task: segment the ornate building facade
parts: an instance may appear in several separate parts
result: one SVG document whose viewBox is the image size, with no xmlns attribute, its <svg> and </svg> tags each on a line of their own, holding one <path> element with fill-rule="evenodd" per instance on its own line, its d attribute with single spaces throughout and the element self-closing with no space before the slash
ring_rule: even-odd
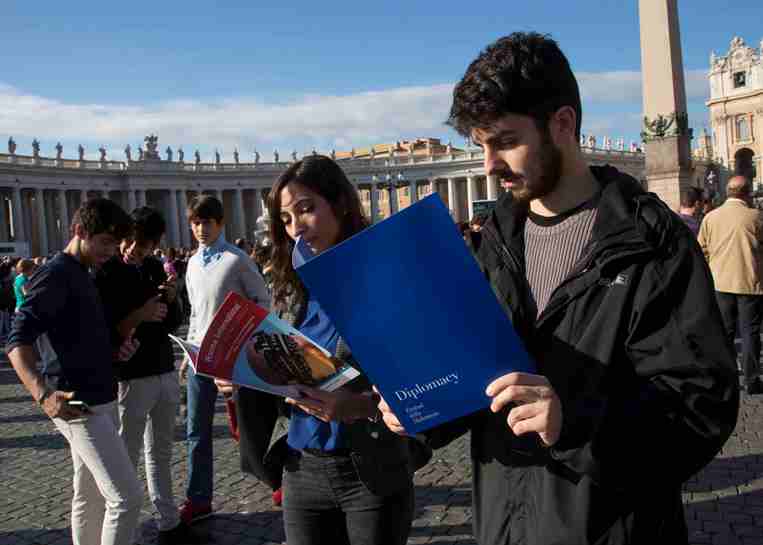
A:
<svg viewBox="0 0 763 545">
<path fill-rule="evenodd" d="M 733 37 L 726 55 L 721 56 L 711 53 L 709 78 L 710 90 L 710 98 L 707 102 L 712 130 L 711 135 L 711 142 L 700 142 L 703 152 L 731 172 L 745 175 L 757 185 L 763 182 L 763 39 L 758 48 L 747 46 L 741 37 Z"/>
<path fill-rule="evenodd" d="M 192 162 L 185 162 L 181 149 L 176 156 L 168 148 L 165 159 L 159 156 L 156 137 L 146 137 L 146 150 L 141 148 L 136 161 L 126 148 L 127 161 L 108 161 L 104 149 L 98 161 L 84 160 L 84 151 L 80 147 L 78 160 L 63 158 L 60 144 L 54 157 L 43 157 L 35 140 L 32 156 L 17 155 L 15 141 L 9 140 L 8 153 L 0 153 L 0 241 L 29 242 L 32 255 L 45 255 L 62 248 L 69 237 L 69 227 L 72 216 L 83 200 L 96 196 L 110 197 L 129 211 L 144 204 L 163 210 L 168 226 L 165 245 L 191 247 L 193 240 L 184 214 L 189 200 L 199 193 L 215 194 L 225 204 L 226 236 L 230 241 L 241 236 L 252 240 L 258 218 L 264 214 L 267 195 L 272 184 L 289 163 L 276 159 L 272 162 L 261 162 L 258 153 L 250 163 L 240 162 L 236 152 L 233 162 L 222 162 L 218 153 L 214 163 L 201 163 L 197 154 Z M 497 198 L 501 191 L 496 181 L 485 176 L 482 152 L 479 148 L 458 149 L 440 144 L 436 139 L 419 139 L 408 142 L 375 146 L 360 153 L 332 152 L 358 191 L 367 215 L 377 221 L 434 191 L 439 192 L 456 222 L 469 219 L 472 201 Z M 641 180 L 643 176 L 644 156 L 639 150 L 626 151 L 623 144 L 600 149 L 586 143 L 581 147 L 593 164 L 611 164 Z M 294 152 L 287 161 L 297 158 Z"/>
</svg>

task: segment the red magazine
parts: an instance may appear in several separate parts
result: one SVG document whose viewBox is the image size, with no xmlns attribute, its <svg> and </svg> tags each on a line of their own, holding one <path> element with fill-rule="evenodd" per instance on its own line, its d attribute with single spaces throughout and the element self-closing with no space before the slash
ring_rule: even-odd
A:
<svg viewBox="0 0 763 545">
<path fill-rule="evenodd" d="M 252 388 L 287 397 L 300 397 L 295 385 L 306 385 L 329 391 L 335 390 L 360 375 L 356 369 L 341 362 L 290 325 L 243 296 L 231 292 L 217 311 L 200 346 L 174 336 L 169 336 L 182 347 L 196 373 L 206 376 L 227 380 L 238 385 Z"/>
</svg>

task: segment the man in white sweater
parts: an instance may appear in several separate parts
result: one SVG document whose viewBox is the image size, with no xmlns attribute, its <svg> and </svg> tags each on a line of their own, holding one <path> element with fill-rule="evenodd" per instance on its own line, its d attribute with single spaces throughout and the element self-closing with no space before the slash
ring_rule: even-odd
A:
<svg viewBox="0 0 763 545">
<path fill-rule="evenodd" d="M 224 235 L 224 211 L 222 203 L 214 197 L 207 195 L 199 195 L 189 205 L 187 214 L 192 232 L 199 245 L 198 251 L 189 260 L 186 275 L 186 283 L 191 309 L 188 340 L 200 343 L 206 333 L 215 313 L 229 292 L 234 292 L 251 299 L 268 309 L 270 298 L 266 286 L 253 260 L 234 245 L 227 242 Z M 212 431 L 217 389 L 212 379 L 195 375 L 191 368 L 188 372 L 187 391 L 187 421 L 188 475 L 187 498 L 181 510 L 181 519 L 188 524 L 209 516 L 212 512 L 213 470 Z"/>
</svg>

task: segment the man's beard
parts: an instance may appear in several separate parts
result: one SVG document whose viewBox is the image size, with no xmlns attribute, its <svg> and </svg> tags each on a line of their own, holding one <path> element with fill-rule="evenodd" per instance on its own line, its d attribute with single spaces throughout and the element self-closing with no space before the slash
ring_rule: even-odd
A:
<svg viewBox="0 0 763 545">
<path fill-rule="evenodd" d="M 543 197 L 553 192 L 559 185 L 562 169 L 562 153 L 554 144 L 547 131 L 542 131 L 538 150 L 529 165 L 537 165 L 537 177 L 531 181 L 525 177 L 525 183 L 519 188 L 510 190 L 514 199 L 521 202 L 526 202 Z"/>
</svg>

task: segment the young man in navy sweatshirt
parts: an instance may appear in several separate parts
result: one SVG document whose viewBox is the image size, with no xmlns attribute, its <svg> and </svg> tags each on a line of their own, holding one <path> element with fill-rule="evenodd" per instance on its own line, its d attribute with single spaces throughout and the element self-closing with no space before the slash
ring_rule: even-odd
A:
<svg viewBox="0 0 763 545">
<path fill-rule="evenodd" d="M 130 545 L 140 512 L 142 489 L 124 444 L 118 435 L 117 396 L 113 359 L 128 360 L 137 347 L 127 335 L 116 357 L 109 331 L 101 301 L 90 271 L 100 267 L 116 253 L 119 242 L 131 232 L 132 220 L 117 204 L 107 199 L 94 199 L 85 202 L 75 214 L 72 224 L 73 237 L 65 249 L 39 269 L 29 280 L 27 297 L 15 316 L 7 347 L 9 359 L 26 388 L 69 443 L 74 467 L 72 511 L 73 543 L 80 545 Z M 57 364 L 46 366 L 41 374 L 36 368 L 35 341 L 45 333 L 57 358 Z"/>
</svg>

